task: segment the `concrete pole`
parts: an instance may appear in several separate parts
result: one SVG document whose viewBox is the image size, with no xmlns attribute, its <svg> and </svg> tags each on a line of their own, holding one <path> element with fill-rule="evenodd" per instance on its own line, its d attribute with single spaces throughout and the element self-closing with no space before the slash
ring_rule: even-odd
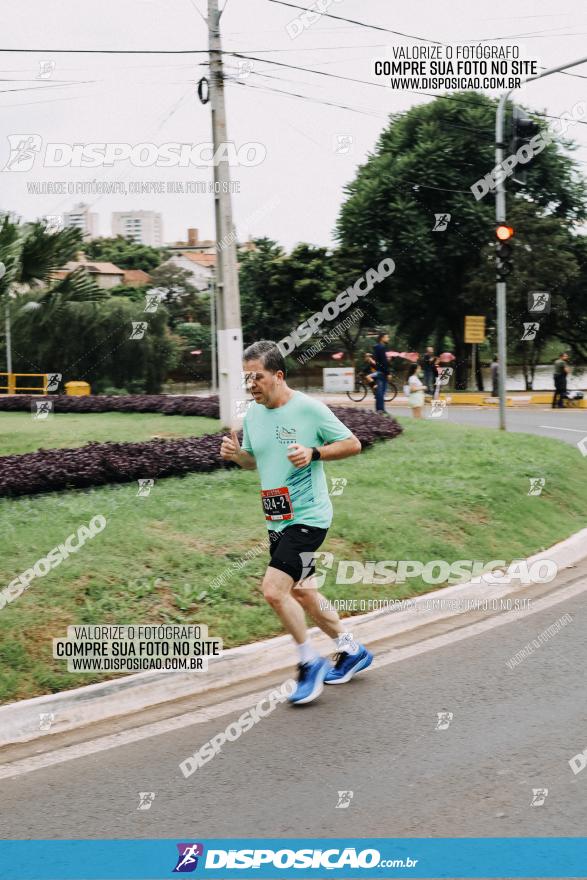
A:
<svg viewBox="0 0 587 880">
<path fill-rule="evenodd" d="M 237 402 L 246 398 L 241 380 L 243 347 L 236 247 L 232 217 L 229 163 L 227 157 L 214 162 L 215 208 L 217 255 L 216 278 L 218 334 L 218 354 L 220 417 L 222 425 L 236 429 L 241 425 L 242 417 L 237 410 Z M 212 135 L 215 157 L 218 150 L 228 142 L 224 94 L 223 64 L 221 46 L 218 0 L 208 0 L 209 57 L 210 65 L 210 99 L 212 119 Z"/>
</svg>

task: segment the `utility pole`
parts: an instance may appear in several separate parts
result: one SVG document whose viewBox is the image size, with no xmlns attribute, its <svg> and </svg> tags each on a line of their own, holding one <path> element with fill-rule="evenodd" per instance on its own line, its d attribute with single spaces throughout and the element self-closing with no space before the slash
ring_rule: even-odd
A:
<svg viewBox="0 0 587 880">
<path fill-rule="evenodd" d="M 507 360 L 506 325 L 506 281 L 498 280 L 496 284 L 498 352 L 499 426 L 500 430 L 506 430 L 506 382 Z M 495 145 L 495 157 L 496 167 L 500 166 L 503 160 L 504 144 L 504 120 L 507 101 L 514 88 L 500 96 L 496 112 Z M 504 178 L 498 175 L 496 189 L 495 208 L 496 224 L 506 224 L 506 194 Z M 534 76 L 524 79 L 520 85 L 557 73 L 587 62 L 587 57 L 583 57 L 578 60 L 554 67 Z M 496 266 L 499 259 L 496 255 Z"/>
<path fill-rule="evenodd" d="M 239 428 L 242 417 L 237 410 L 237 402 L 245 397 L 241 381 L 242 363 L 242 332 L 236 247 L 232 217 L 229 162 L 225 150 L 221 159 L 216 159 L 218 149 L 228 141 L 225 108 L 223 66 L 220 33 L 220 14 L 217 0 L 208 0 L 209 59 L 210 71 L 210 97 L 214 154 L 214 187 L 216 238 L 216 295 L 218 330 L 218 354 L 220 417 L 222 425 L 233 428 Z"/>
</svg>

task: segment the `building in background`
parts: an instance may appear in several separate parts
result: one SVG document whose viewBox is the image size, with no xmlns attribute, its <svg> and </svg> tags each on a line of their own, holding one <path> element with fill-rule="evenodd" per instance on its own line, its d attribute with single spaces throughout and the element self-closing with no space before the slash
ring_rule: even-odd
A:
<svg viewBox="0 0 587 880">
<path fill-rule="evenodd" d="M 98 237 L 98 214 L 90 211 L 90 205 L 83 203 L 79 203 L 70 211 L 63 214 L 63 223 L 65 228 L 70 227 L 79 229 L 82 233 L 84 239 L 89 240 Z"/>
<path fill-rule="evenodd" d="M 56 279 L 62 279 L 78 268 L 82 267 L 92 278 L 98 287 L 105 289 L 109 289 L 118 286 L 124 282 L 125 274 L 124 270 L 109 262 L 96 261 L 88 260 L 83 253 L 77 252 L 75 260 L 69 261 L 62 267 L 52 273 L 52 277 Z"/>
<path fill-rule="evenodd" d="M 215 253 L 216 249 L 214 240 L 207 239 L 203 240 L 199 240 L 199 229 L 195 228 L 187 228 L 187 241 L 175 241 L 164 246 L 173 253 L 185 252 L 194 253 Z"/>
<path fill-rule="evenodd" d="M 207 290 L 213 281 L 216 264 L 216 253 L 197 253 L 186 251 L 184 252 L 174 253 L 167 263 L 173 264 L 186 270 L 190 273 L 193 286 L 200 291 Z"/>
<path fill-rule="evenodd" d="M 119 235 L 145 245 L 156 247 L 161 247 L 163 243 L 163 230 L 162 217 L 159 212 L 141 210 L 137 211 L 112 212 L 112 233 L 114 237 Z"/>
</svg>

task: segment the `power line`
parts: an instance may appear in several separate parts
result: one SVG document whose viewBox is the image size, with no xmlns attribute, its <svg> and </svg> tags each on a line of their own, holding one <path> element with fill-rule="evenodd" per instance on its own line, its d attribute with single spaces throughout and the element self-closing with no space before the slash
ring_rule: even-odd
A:
<svg viewBox="0 0 587 880">
<path fill-rule="evenodd" d="M 353 107 L 310 97 L 309 96 L 274 88 L 267 86 L 261 86 L 243 82 L 236 79 L 224 77 L 234 84 L 264 91 L 275 92 L 302 99 L 315 103 L 359 113 L 363 115 L 379 118 L 387 118 L 381 114 L 369 113 L 363 110 Z"/>
<path fill-rule="evenodd" d="M 318 13 L 325 17 L 331 18 L 364 27 L 398 35 L 404 37 L 434 44 L 445 45 L 440 41 L 401 32 L 380 26 L 370 24 L 324 12 Z M 284 0 L 268 0 L 271 2 L 305 11 L 312 11 L 312 10 Z"/>
</svg>

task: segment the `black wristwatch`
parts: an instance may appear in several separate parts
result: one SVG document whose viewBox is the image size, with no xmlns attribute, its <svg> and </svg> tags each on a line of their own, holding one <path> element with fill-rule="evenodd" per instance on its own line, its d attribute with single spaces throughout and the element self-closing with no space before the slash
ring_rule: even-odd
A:
<svg viewBox="0 0 587 880">
<path fill-rule="evenodd" d="M 312 461 L 316 461 L 321 459 L 320 450 L 316 447 L 312 447 L 312 454 L 311 459 Z"/>
</svg>

